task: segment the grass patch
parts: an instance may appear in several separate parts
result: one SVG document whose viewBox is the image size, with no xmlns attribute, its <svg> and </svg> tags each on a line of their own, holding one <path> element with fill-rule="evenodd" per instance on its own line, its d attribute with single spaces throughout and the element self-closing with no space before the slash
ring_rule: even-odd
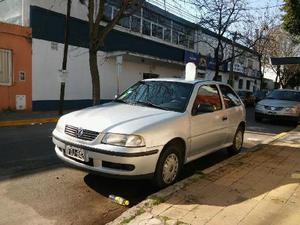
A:
<svg viewBox="0 0 300 225">
<path fill-rule="evenodd" d="M 161 197 L 155 196 L 150 199 L 153 201 L 153 205 L 155 206 L 160 204 L 166 201 L 163 197 Z"/>
<path fill-rule="evenodd" d="M 120 223 L 122 224 L 127 224 L 137 217 L 138 216 L 144 213 L 146 211 L 142 208 L 141 208 L 135 213 L 136 214 L 129 217 L 129 218 L 125 219 Z"/>
</svg>

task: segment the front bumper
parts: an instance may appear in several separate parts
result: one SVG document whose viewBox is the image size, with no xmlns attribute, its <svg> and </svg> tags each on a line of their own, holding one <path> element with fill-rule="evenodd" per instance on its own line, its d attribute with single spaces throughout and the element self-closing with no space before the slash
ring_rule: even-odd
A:
<svg viewBox="0 0 300 225">
<path fill-rule="evenodd" d="M 299 116 L 291 115 L 278 114 L 274 113 L 273 114 L 264 112 L 266 113 L 256 111 L 255 114 L 256 117 L 269 119 L 272 120 L 281 120 L 294 122 L 298 122 L 299 118 Z"/>
<path fill-rule="evenodd" d="M 129 151 L 113 151 L 103 148 L 99 148 L 84 144 L 78 143 L 68 140 L 64 136 L 64 138 L 53 135 L 53 142 L 55 145 L 55 152 L 59 158 L 67 163 L 79 168 L 91 171 L 113 176 L 138 177 L 146 177 L 150 176 L 154 173 L 156 168 L 156 164 L 158 160 L 160 151 L 162 150 L 163 146 L 153 148 L 146 151 L 134 152 L 130 152 L 130 149 L 125 149 Z M 71 158 L 65 155 L 65 150 L 67 145 L 76 147 L 80 148 L 84 150 L 88 161 L 84 162 Z"/>
</svg>

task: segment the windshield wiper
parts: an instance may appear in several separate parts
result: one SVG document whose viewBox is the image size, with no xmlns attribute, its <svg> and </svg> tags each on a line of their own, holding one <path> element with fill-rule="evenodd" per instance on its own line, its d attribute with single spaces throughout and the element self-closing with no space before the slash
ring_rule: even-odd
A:
<svg viewBox="0 0 300 225">
<path fill-rule="evenodd" d="M 120 99 L 116 99 L 112 101 L 117 102 L 128 104 L 129 104 L 127 101 Z"/>
<path fill-rule="evenodd" d="M 168 110 L 167 109 L 154 104 L 150 102 L 137 101 L 134 103 L 139 104 L 141 104 L 142 105 L 151 107 L 160 109 L 164 110 Z"/>
</svg>

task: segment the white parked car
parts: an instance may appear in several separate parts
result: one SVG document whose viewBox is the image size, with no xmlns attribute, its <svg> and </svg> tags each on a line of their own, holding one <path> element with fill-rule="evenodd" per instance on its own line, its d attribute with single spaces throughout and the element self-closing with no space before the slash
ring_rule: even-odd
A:
<svg viewBox="0 0 300 225">
<path fill-rule="evenodd" d="M 127 90 L 112 102 L 102 105 L 88 108 L 70 113 L 61 117 L 53 133 L 53 140 L 57 156 L 66 162 L 78 167 L 110 175 L 137 177 L 151 177 L 160 188 L 172 184 L 176 179 L 183 165 L 202 156 L 227 147 L 231 153 L 237 153 L 242 149 L 245 126 L 245 107 L 235 92 L 228 85 L 210 81 L 189 81 L 178 79 L 150 79 L 138 82 Z"/>
<path fill-rule="evenodd" d="M 300 91 L 295 90 L 283 89 L 278 89 L 273 91 L 264 99 L 258 102 L 255 109 L 255 120 L 260 123 L 264 118 L 269 119 L 276 119 L 290 121 L 295 122 L 293 123 L 298 124 L 300 119 Z"/>
</svg>

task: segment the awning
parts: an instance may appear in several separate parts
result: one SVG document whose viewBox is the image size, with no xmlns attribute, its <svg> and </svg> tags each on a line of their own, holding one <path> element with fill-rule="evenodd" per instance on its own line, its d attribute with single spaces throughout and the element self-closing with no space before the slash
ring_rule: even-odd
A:
<svg viewBox="0 0 300 225">
<path fill-rule="evenodd" d="M 300 64 L 300 57 L 271 57 L 271 64 L 274 65 L 281 65 L 296 64 Z"/>
<path fill-rule="evenodd" d="M 110 58 L 112 57 L 123 56 L 124 58 L 124 60 L 134 61 L 135 63 L 138 59 L 140 63 L 141 62 L 145 62 L 146 61 L 150 63 L 153 62 L 159 63 L 176 65 L 180 67 L 184 67 L 185 66 L 184 62 L 175 61 L 157 57 L 153 56 L 136 53 L 127 51 L 113 51 L 115 52 L 110 52 L 106 53 L 106 56 Z"/>
</svg>

